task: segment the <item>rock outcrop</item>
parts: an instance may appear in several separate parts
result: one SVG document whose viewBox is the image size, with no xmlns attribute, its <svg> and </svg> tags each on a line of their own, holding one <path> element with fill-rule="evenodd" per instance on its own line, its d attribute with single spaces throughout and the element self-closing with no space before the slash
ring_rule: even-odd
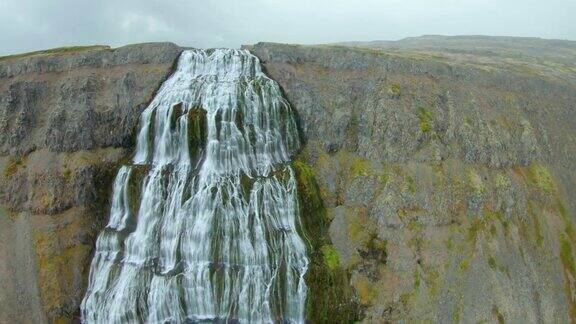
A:
<svg viewBox="0 0 576 324">
<path fill-rule="evenodd" d="M 170 74 L 181 49 L 169 43 L 135 45 L 112 49 L 105 47 L 94 47 L 58 50 L 15 58 L 0 59 L 0 323 L 68 322 L 75 317 L 87 283 L 87 272 L 96 235 L 107 217 L 109 193 L 112 179 L 120 162 L 132 153 L 135 131 L 140 114 L 165 78 Z"/>
<path fill-rule="evenodd" d="M 576 242 L 573 227 L 576 178 L 574 156 L 576 152 L 576 90 L 572 72 L 563 65 L 553 70 L 536 66 L 529 70 L 519 69 L 516 63 L 447 59 L 436 54 L 398 49 L 393 51 L 337 46 L 303 46 L 262 43 L 249 48 L 262 60 L 268 74 L 280 83 L 300 117 L 302 134 L 306 142 L 299 159 L 313 170 L 330 226 L 329 231 L 340 267 L 348 271 L 360 306 L 360 319 L 376 323 L 400 320 L 411 322 L 503 322 L 567 322 L 576 320 L 574 250 Z"/>
<path fill-rule="evenodd" d="M 309 318 L 316 322 L 428 322 L 568 322 L 576 320 L 576 234 L 573 223 L 576 213 L 576 73 L 574 44 L 516 39 L 444 39 L 431 37 L 395 43 L 347 44 L 352 46 L 303 46 L 263 43 L 248 47 L 260 58 L 269 76 L 278 81 L 298 115 L 303 147 L 295 162 L 303 221 L 308 233 L 312 260 L 309 277 Z M 139 115 L 174 65 L 181 49 L 174 44 L 143 44 L 119 48 L 93 47 L 0 59 L 0 261 L 0 322 L 67 322 L 74 319 L 87 282 L 87 272 L 96 234 L 106 221 L 112 177 L 132 152 Z M 543 48 L 560 45 L 561 52 Z M 467 48 L 480 42 L 482 48 Z"/>
</svg>

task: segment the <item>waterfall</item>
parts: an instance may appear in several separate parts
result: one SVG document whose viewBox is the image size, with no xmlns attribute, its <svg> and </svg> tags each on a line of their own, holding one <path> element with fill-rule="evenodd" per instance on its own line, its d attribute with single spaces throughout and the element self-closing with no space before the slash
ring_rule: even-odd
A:
<svg viewBox="0 0 576 324">
<path fill-rule="evenodd" d="M 278 85 L 262 72 L 258 59 L 245 50 L 216 49 L 212 50 L 186 50 L 181 55 L 175 72 L 162 85 L 155 97 L 142 114 L 135 155 L 131 164 L 120 167 L 114 182 L 109 221 L 98 237 L 90 270 L 88 289 L 81 305 L 82 321 L 88 323 L 183 323 L 212 322 L 253 323 L 270 322 L 303 323 L 307 289 L 304 279 L 308 264 L 305 244 L 301 237 L 296 180 L 289 162 L 299 145 L 295 118 Z"/>
</svg>

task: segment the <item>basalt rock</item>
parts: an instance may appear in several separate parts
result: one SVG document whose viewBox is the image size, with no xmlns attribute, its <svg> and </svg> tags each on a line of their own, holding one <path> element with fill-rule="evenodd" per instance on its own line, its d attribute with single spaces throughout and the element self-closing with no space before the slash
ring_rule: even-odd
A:
<svg viewBox="0 0 576 324">
<path fill-rule="evenodd" d="M 0 283 L 0 323 L 67 322 L 75 319 L 87 282 L 88 268 L 96 234 L 106 220 L 112 179 L 120 162 L 131 155 L 137 123 L 141 112 L 170 73 L 181 49 L 170 42 L 127 46 L 116 49 L 101 47 L 80 48 L 75 50 L 53 50 L 43 54 L 22 55 L 16 58 L 0 58 L 0 201 Z"/>
<path fill-rule="evenodd" d="M 305 46 L 262 43 L 248 48 L 261 59 L 268 74 L 279 83 L 300 117 L 301 134 L 306 144 L 300 155 L 300 161 L 310 166 L 330 222 L 329 231 L 335 255 L 349 274 L 359 308 L 358 318 L 370 323 L 394 321 L 419 322 L 567 322 L 575 320 L 574 287 L 574 241 L 573 228 L 576 178 L 574 157 L 576 152 L 576 91 L 573 68 L 562 57 L 554 69 L 522 59 L 494 57 L 487 63 L 483 56 L 459 56 L 453 51 L 435 49 L 433 54 L 412 48 L 381 49 L 371 45 L 337 46 Z"/>
<path fill-rule="evenodd" d="M 568 322 L 576 320 L 575 255 L 576 165 L 576 71 L 573 44 L 516 39 L 456 39 L 449 42 L 431 37 L 390 44 L 346 44 L 351 46 L 304 46 L 261 43 L 248 48 L 260 59 L 268 75 L 279 83 L 298 117 L 303 147 L 293 163 L 297 178 L 302 221 L 309 239 L 311 267 L 306 279 L 310 288 L 306 314 L 315 322 L 423 322 Z M 143 44 L 114 49 L 95 47 L 74 51 L 58 51 L 0 60 L 0 261 L 0 322 L 22 322 L 73 321 L 87 284 L 87 272 L 96 234 L 106 221 L 113 175 L 133 151 L 139 114 L 171 71 L 181 49 L 172 44 Z M 196 148 L 204 147 L 204 114 L 200 108 L 194 119 Z M 136 197 L 145 172 L 143 168 L 130 188 Z M 241 182 L 249 191 L 250 178 Z M 483 47 L 469 47 L 481 41 Z"/>
</svg>

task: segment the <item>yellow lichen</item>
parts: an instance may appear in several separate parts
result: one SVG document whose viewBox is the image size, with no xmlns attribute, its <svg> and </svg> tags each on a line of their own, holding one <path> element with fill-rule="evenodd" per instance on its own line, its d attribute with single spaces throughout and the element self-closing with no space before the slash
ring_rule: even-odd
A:
<svg viewBox="0 0 576 324">
<path fill-rule="evenodd" d="M 430 110 L 423 106 L 419 106 L 417 111 L 417 115 L 419 120 L 420 130 L 424 133 L 430 132 L 432 129 L 432 124 L 433 114 Z"/>
<path fill-rule="evenodd" d="M 361 304 L 366 305 L 372 305 L 377 297 L 378 292 L 374 284 L 365 277 L 360 275 L 352 282 L 358 294 Z"/>
<path fill-rule="evenodd" d="M 26 158 L 17 157 L 13 156 L 12 158 L 11 156 L 6 167 L 4 171 L 4 176 L 6 177 L 10 177 L 16 173 L 19 169 L 25 167 Z"/>
</svg>

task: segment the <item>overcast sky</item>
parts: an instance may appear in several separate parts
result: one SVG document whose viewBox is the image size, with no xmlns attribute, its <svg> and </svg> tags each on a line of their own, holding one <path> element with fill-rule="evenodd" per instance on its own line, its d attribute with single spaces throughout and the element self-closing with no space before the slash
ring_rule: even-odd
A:
<svg viewBox="0 0 576 324">
<path fill-rule="evenodd" d="M 102 44 L 114 46 L 149 41 L 171 41 L 183 46 L 204 47 L 232 47 L 266 41 L 309 44 L 345 41 L 392 40 L 426 34 L 461 35 L 468 34 L 527 36 L 576 40 L 576 0 L 174 0 L 0 0 L 0 55 L 64 46 Z"/>
</svg>

